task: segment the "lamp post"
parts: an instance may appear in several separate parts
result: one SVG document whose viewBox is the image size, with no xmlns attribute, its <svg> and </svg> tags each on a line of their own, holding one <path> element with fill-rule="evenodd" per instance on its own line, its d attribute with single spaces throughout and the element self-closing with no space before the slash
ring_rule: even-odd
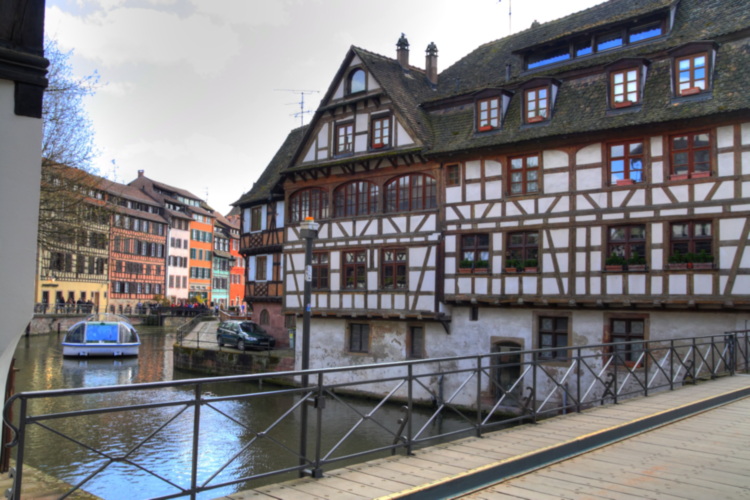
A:
<svg viewBox="0 0 750 500">
<path fill-rule="evenodd" d="M 304 305 L 302 336 L 302 349 L 301 370 L 309 370 L 310 336 L 311 296 L 312 268 L 312 252 L 313 240 L 317 237 L 319 224 L 314 222 L 314 217 L 306 217 L 305 221 L 301 222 L 300 226 L 301 228 L 300 235 L 305 241 Z M 304 466 L 306 461 L 307 447 L 307 420 L 308 406 L 306 401 L 301 407 L 300 452 L 300 465 Z M 308 387 L 308 375 L 304 374 L 301 378 L 301 383 L 303 388 Z M 304 476 L 306 471 L 302 470 L 299 476 Z"/>
</svg>

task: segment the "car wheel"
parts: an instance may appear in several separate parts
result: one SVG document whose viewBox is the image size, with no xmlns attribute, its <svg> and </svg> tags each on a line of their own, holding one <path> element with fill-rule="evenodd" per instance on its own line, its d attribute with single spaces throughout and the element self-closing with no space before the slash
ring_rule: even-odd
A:
<svg viewBox="0 0 750 500">
<path fill-rule="evenodd" d="M 240 351 L 245 351 L 245 344 L 243 340 L 239 340 L 237 343 L 237 349 L 242 350 Z"/>
<path fill-rule="evenodd" d="M 220 336 L 217 336 L 217 342 L 220 347 L 224 345 L 224 343 Z"/>
</svg>

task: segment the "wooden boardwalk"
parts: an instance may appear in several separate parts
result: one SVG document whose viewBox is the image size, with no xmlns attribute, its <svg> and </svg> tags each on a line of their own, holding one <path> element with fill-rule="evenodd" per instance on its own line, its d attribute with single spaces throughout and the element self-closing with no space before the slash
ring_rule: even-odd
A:
<svg viewBox="0 0 750 500">
<path fill-rule="evenodd" d="M 223 499 L 328 499 L 404 498 L 417 499 L 456 498 L 491 499 L 521 498 L 526 499 L 612 499 L 629 498 L 678 499 L 713 499 L 750 498 L 750 407 L 750 375 L 735 375 L 643 398 L 631 399 L 617 405 L 605 406 L 488 434 L 481 438 L 467 438 L 419 450 L 412 457 L 399 456 L 376 460 L 327 472 L 322 479 L 304 478 L 232 494 Z"/>
</svg>

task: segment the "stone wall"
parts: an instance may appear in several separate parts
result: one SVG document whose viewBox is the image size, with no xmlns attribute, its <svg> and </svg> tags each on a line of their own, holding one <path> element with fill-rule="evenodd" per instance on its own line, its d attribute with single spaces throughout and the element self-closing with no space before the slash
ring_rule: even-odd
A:
<svg viewBox="0 0 750 500">
<path fill-rule="evenodd" d="M 294 369 L 294 364 L 292 353 L 286 350 L 254 352 L 242 352 L 234 350 L 216 350 L 182 346 L 175 344 L 173 348 L 173 360 L 175 368 L 205 375 L 229 375 L 289 371 Z"/>
</svg>

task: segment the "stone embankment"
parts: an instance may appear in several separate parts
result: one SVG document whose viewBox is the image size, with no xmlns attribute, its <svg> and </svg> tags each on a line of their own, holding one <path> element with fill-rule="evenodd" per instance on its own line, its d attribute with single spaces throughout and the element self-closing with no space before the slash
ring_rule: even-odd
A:
<svg viewBox="0 0 750 500">
<path fill-rule="evenodd" d="M 175 368 L 205 375 L 236 375 L 241 374 L 289 371 L 294 369 L 294 351 L 290 349 L 276 349 L 268 351 L 243 351 L 227 346 L 219 347 L 216 340 L 217 320 L 200 322 L 180 343 L 175 344 L 173 360 Z"/>
</svg>

